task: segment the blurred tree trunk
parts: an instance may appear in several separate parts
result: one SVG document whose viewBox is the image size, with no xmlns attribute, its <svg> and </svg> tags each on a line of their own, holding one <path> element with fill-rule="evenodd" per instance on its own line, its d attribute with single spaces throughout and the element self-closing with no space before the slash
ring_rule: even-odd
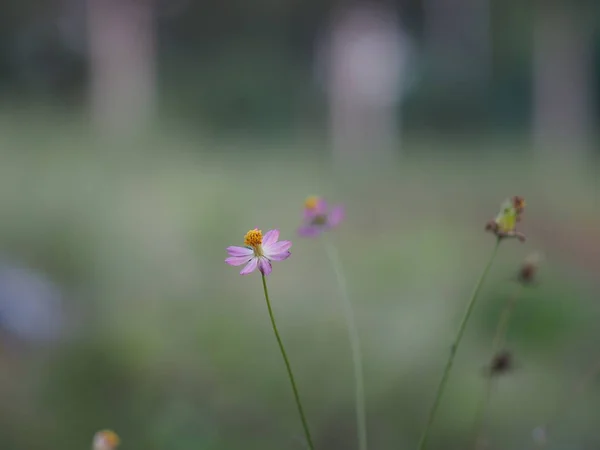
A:
<svg viewBox="0 0 600 450">
<path fill-rule="evenodd" d="M 90 65 L 90 106 L 93 123 L 104 133 L 111 134 L 137 130 L 153 118 L 155 107 L 155 51 L 154 6 L 152 0 L 86 0 L 87 4 Z"/>
<path fill-rule="evenodd" d="M 563 147 L 562 151 L 571 151 L 575 148 L 584 148 L 589 142 L 593 125 L 592 97 L 592 35 L 585 9 L 565 1 L 555 0 L 537 0 L 534 21 L 533 72 L 534 93 L 533 110 L 533 125 L 534 141 L 537 149 L 543 150 L 546 155 L 554 148 Z"/>
<path fill-rule="evenodd" d="M 402 93 L 406 63 L 407 43 L 395 18 L 395 11 L 376 3 L 353 3 L 335 11 L 328 33 L 324 54 L 329 105 L 331 144 L 335 168 L 351 166 L 375 166 L 388 165 L 394 161 L 398 153 L 399 115 L 397 103 Z"/>
</svg>

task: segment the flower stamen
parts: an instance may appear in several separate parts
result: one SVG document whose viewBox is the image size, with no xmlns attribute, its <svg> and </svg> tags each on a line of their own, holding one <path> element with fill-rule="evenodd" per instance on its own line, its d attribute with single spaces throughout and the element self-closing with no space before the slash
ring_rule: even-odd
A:
<svg viewBox="0 0 600 450">
<path fill-rule="evenodd" d="M 304 204 L 305 208 L 311 210 L 315 210 L 317 207 L 319 203 L 320 199 L 318 196 L 311 196 L 306 199 Z"/>
<path fill-rule="evenodd" d="M 256 228 L 254 229 L 248 231 L 244 238 L 244 244 L 245 246 L 253 249 L 256 256 L 263 256 L 262 247 L 262 241 L 263 237 L 261 229 Z"/>
<path fill-rule="evenodd" d="M 244 245 L 250 247 L 256 247 L 262 244 L 262 231 L 256 228 L 252 230 L 249 230 L 246 234 L 244 238 Z"/>
</svg>

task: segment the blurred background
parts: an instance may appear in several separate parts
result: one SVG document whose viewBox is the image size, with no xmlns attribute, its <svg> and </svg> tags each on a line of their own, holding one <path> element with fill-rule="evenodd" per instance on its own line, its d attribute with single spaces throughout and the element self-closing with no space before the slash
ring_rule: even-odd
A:
<svg viewBox="0 0 600 450">
<path fill-rule="evenodd" d="M 321 241 L 296 238 L 304 197 L 317 193 L 347 207 L 347 221 L 329 237 L 339 249 L 355 307 L 364 352 L 370 449 L 415 449 L 468 295 L 492 249 L 494 238 L 482 230 L 507 196 L 523 195 L 528 205 L 520 227 L 529 240 L 504 242 L 461 346 L 431 440 L 431 449 L 470 449 L 475 412 L 486 387 L 482 369 L 488 360 L 498 315 L 515 288 L 514 277 L 523 259 L 534 250 L 545 255 L 538 282 L 520 295 L 507 335 L 516 368 L 499 381 L 490 405 L 486 437 L 492 449 L 533 449 L 532 430 L 550 421 L 548 449 L 597 449 L 600 393 L 594 368 L 600 358 L 600 199 L 598 129 L 600 114 L 600 3 L 594 0 L 461 0 L 333 1 L 49 0 L 5 0 L 0 17 L 0 443 L 2 450 L 87 449 L 96 430 L 110 427 L 120 434 L 124 449 L 280 450 L 304 448 L 300 423 L 268 319 L 258 275 L 244 277 L 223 262 L 227 245 L 240 245 L 248 228 L 280 228 L 282 239 L 294 239 L 293 257 L 276 265 L 269 280 L 274 311 L 290 355 L 318 449 L 356 449 L 351 358 L 334 275 Z M 584 394 L 574 398 L 572 392 L 587 372 Z"/>
</svg>

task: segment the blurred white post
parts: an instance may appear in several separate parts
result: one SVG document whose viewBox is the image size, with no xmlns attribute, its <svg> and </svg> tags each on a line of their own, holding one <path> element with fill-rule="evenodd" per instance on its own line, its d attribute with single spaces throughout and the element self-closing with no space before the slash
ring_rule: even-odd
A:
<svg viewBox="0 0 600 450">
<path fill-rule="evenodd" d="M 406 70 L 407 44 L 401 31 L 393 10 L 385 6 L 358 3 L 337 11 L 329 28 L 325 54 L 326 85 L 329 105 L 331 142 L 335 167 L 343 165 L 386 165 L 393 163 L 398 152 L 399 116 L 397 105 L 403 85 Z"/>
<path fill-rule="evenodd" d="M 87 0 L 87 8 L 90 66 L 90 104 L 92 121 L 103 133 L 111 135 L 137 129 L 152 120 L 155 110 L 155 47 L 154 6 L 152 0 Z"/>
<path fill-rule="evenodd" d="M 548 155 L 548 151 L 556 150 L 562 147 L 562 151 L 568 152 L 576 148 L 585 148 L 589 143 L 593 127 L 592 99 L 592 37 L 586 15 L 575 5 L 565 2 L 544 0 L 536 2 L 534 22 L 533 71 L 534 95 L 533 128 L 535 145 L 541 154 Z"/>
</svg>

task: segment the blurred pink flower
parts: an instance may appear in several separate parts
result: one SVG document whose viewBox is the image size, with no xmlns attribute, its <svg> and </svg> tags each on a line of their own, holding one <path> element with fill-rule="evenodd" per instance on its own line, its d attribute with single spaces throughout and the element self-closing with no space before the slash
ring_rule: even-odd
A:
<svg viewBox="0 0 600 450">
<path fill-rule="evenodd" d="M 103 430 L 98 432 L 94 435 L 93 442 L 93 450 L 115 450 L 120 444 L 120 438 L 116 433 L 111 430 Z"/>
<path fill-rule="evenodd" d="M 292 253 L 288 250 L 292 247 L 292 242 L 288 240 L 284 241 L 278 241 L 279 235 L 279 230 L 270 230 L 263 236 L 261 230 L 255 228 L 246 234 L 244 240 L 244 247 L 235 246 L 231 246 L 226 249 L 229 255 L 225 262 L 230 265 L 235 266 L 246 265 L 239 274 L 244 275 L 248 275 L 258 268 L 260 272 L 267 276 L 271 273 L 272 269 L 271 261 L 282 261 L 288 258 Z"/>
<path fill-rule="evenodd" d="M 327 202 L 321 197 L 313 196 L 306 199 L 304 207 L 304 218 L 303 225 L 298 228 L 298 235 L 305 237 L 315 237 L 319 235 L 323 232 L 337 227 L 343 220 L 345 216 L 345 212 L 343 206 L 339 205 L 334 206 L 329 210 Z"/>
</svg>

